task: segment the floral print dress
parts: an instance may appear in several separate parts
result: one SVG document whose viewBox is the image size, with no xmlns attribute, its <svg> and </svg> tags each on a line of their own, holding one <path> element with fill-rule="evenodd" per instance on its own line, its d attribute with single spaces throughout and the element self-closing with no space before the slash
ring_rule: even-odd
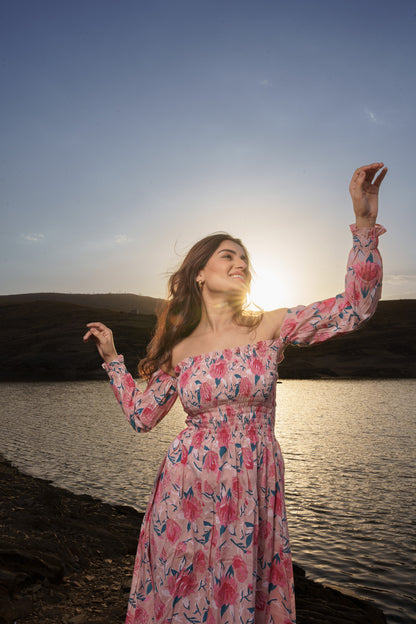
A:
<svg viewBox="0 0 416 624">
<path fill-rule="evenodd" d="M 294 624 L 296 620 L 292 565 L 284 497 L 283 459 L 274 433 L 277 368 L 287 344 L 308 345 L 354 330 L 373 314 L 381 292 L 382 263 L 377 248 L 378 236 L 386 230 L 381 226 L 359 229 L 351 225 L 354 241 L 349 257 L 345 292 L 336 297 L 307 306 L 300 306 L 287 311 L 279 338 L 187 358 L 177 365 L 175 378 L 160 370 L 154 373 L 144 391 L 138 388 L 124 366 L 123 357 L 103 366 L 107 371 L 116 397 L 134 429 L 139 432 L 148 431 L 156 425 L 170 409 L 178 396 L 187 415 L 186 428 L 173 441 L 159 470 L 141 530 L 127 614 L 126 624 L 170 623 L 175 624 Z"/>
</svg>

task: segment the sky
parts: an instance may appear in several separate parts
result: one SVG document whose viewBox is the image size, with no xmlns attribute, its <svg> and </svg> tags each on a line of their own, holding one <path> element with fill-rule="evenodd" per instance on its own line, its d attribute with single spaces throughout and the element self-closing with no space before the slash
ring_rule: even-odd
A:
<svg viewBox="0 0 416 624">
<path fill-rule="evenodd" d="M 132 293 L 164 298 L 167 278 L 193 243 L 210 233 L 222 230 L 241 238 L 250 252 L 255 272 L 253 300 L 266 309 L 307 303 L 342 293 L 346 262 L 351 238 L 348 226 L 354 219 L 347 186 L 356 166 L 382 160 L 390 169 L 381 191 L 379 220 L 388 230 L 380 241 L 385 273 L 383 299 L 416 298 L 415 208 L 416 80 L 416 1 L 401 0 L 85 0 L 2 0 L 0 10 L 0 212 L 0 294 L 33 292 Z"/>
</svg>

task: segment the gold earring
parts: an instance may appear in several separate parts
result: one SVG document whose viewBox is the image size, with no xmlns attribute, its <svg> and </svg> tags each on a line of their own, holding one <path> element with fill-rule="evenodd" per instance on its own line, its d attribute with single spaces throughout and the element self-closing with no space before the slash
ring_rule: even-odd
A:
<svg viewBox="0 0 416 624">
<path fill-rule="evenodd" d="M 202 279 L 200 280 L 197 281 L 200 291 L 201 290 L 202 290 L 203 285 L 204 283 Z"/>
</svg>

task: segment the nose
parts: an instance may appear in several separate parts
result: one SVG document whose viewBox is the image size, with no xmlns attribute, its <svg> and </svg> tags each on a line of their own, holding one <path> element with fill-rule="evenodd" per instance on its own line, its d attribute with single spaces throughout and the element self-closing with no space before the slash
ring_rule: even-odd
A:
<svg viewBox="0 0 416 624">
<path fill-rule="evenodd" d="M 246 261 L 242 258 L 237 258 L 236 261 L 235 268 L 238 269 L 245 271 L 243 272 L 247 271 L 248 265 Z"/>
</svg>

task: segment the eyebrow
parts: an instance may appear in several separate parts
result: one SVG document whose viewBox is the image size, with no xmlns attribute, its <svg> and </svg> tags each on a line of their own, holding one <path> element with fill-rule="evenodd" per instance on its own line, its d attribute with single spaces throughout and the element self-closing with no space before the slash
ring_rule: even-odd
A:
<svg viewBox="0 0 416 624">
<path fill-rule="evenodd" d="M 232 254 L 237 255 L 237 252 L 231 249 L 228 249 L 224 248 L 220 250 L 219 249 L 218 253 L 227 252 L 231 253 Z M 241 257 L 244 261 L 247 261 L 247 258 L 245 254 L 242 254 Z"/>
</svg>

